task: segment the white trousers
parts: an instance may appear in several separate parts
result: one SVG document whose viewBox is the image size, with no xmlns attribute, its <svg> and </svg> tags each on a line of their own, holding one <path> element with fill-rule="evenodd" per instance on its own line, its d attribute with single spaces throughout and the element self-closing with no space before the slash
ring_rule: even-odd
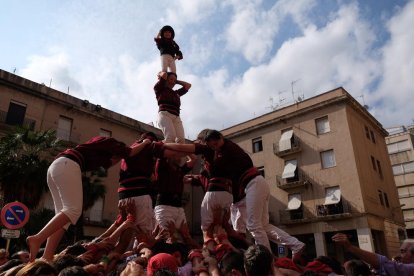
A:
<svg viewBox="0 0 414 276">
<path fill-rule="evenodd" d="M 133 200 L 135 204 L 135 211 L 136 225 L 143 231 L 148 234 L 151 234 L 154 229 L 155 223 L 154 211 L 152 207 L 152 200 L 150 196 L 148 195 L 143 195 L 141 196 L 137 196 L 129 198 L 121 199 L 120 198 L 119 203 L 125 202 L 125 203 L 129 200 Z"/>
<path fill-rule="evenodd" d="M 76 224 L 82 212 L 83 202 L 83 195 L 81 171 L 79 165 L 71 159 L 64 157 L 59 157 L 58 159 L 54 160 L 47 170 L 47 183 L 51 193 L 54 203 L 55 212 L 56 214 L 60 212 L 64 213 L 70 220 L 72 224 Z M 63 227 L 68 230 L 69 223 Z"/>
<path fill-rule="evenodd" d="M 170 70 L 170 72 L 172 72 L 176 73 L 176 69 L 175 60 L 172 56 L 168 54 L 163 54 L 165 55 L 161 55 L 161 62 L 162 72 L 168 72 L 168 67 Z"/>
<path fill-rule="evenodd" d="M 231 204 L 232 204 L 233 198 L 232 194 L 226 191 L 208 191 L 205 195 L 202 202 L 201 207 L 201 229 L 206 232 L 213 222 L 213 210 L 218 207 L 225 210 L 229 213 Z"/>
<path fill-rule="evenodd" d="M 170 113 L 167 111 L 160 111 L 158 114 L 158 124 L 163 133 L 164 137 L 164 142 L 167 143 L 185 143 L 185 137 L 183 125 L 180 117 Z"/>
<path fill-rule="evenodd" d="M 182 223 L 185 222 L 186 224 L 186 218 L 184 210 L 182 207 L 175 207 L 167 205 L 159 205 L 155 206 L 154 211 L 156 221 L 161 227 L 168 228 L 168 224 L 173 221 L 176 228 L 176 230 L 180 228 Z"/>
<path fill-rule="evenodd" d="M 241 215 L 239 219 L 245 214 L 247 223 L 247 228 L 255 240 L 255 244 L 261 244 L 265 246 L 271 251 L 269 240 L 278 243 L 284 244 L 287 246 L 295 253 L 301 249 L 305 245 L 294 237 L 290 235 L 281 229 L 269 223 L 269 212 L 268 207 L 270 195 L 270 190 L 268 185 L 264 178 L 260 175 L 251 180 L 246 187 L 245 192 L 247 196 L 236 205 L 233 205 L 238 211 L 234 213 Z M 243 224 L 241 221 L 239 226 Z"/>
</svg>

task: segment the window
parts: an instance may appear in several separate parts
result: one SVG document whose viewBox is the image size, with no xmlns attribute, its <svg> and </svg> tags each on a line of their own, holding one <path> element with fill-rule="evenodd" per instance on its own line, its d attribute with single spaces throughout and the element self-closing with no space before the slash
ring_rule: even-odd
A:
<svg viewBox="0 0 414 276">
<path fill-rule="evenodd" d="M 414 162 L 406 162 L 408 163 L 404 163 L 395 165 L 392 166 L 393 172 L 394 175 L 398 175 L 401 174 L 414 172 Z"/>
<path fill-rule="evenodd" d="M 381 190 L 378 190 L 378 194 L 380 202 L 381 205 L 384 206 L 384 203 L 383 194 Z"/>
<path fill-rule="evenodd" d="M 265 177 L 265 173 L 264 166 L 259 167 L 257 168 L 260 174 L 264 177 Z"/>
<path fill-rule="evenodd" d="M 365 133 L 367 138 L 370 139 L 370 136 L 369 129 L 366 125 L 364 128 L 365 128 Z"/>
<path fill-rule="evenodd" d="M 410 140 L 402 140 L 404 141 L 395 142 L 397 143 L 392 143 L 387 145 L 388 153 L 391 154 L 401 152 L 403 152 L 411 149 L 411 145 L 409 141 Z"/>
<path fill-rule="evenodd" d="M 99 136 L 108 137 L 112 137 L 112 132 L 108 130 L 106 130 L 101 128 L 99 132 Z"/>
<path fill-rule="evenodd" d="M 336 166 L 336 164 L 334 152 L 333 150 L 328 150 L 320 153 L 321 157 L 322 168 L 328 168 Z"/>
<path fill-rule="evenodd" d="M 297 193 L 293 194 L 289 194 L 288 197 L 288 204 L 287 209 L 290 213 L 290 219 L 292 220 L 299 219 L 303 219 L 303 214 L 301 198 L 301 194 L 300 193 Z"/>
<path fill-rule="evenodd" d="M 376 165 L 375 159 L 372 155 L 371 158 L 371 160 L 372 166 L 375 172 L 377 170 Z"/>
<path fill-rule="evenodd" d="M 388 209 L 390 207 L 389 204 L 387 193 L 384 192 L 384 194 L 383 192 L 385 205 Z"/>
<path fill-rule="evenodd" d="M 282 176 L 283 179 L 287 179 L 289 181 L 297 181 L 299 176 L 298 174 L 297 165 L 297 160 L 295 159 L 291 160 L 286 160 L 284 170 Z"/>
<path fill-rule="evenodd" d="M 282 130 L 281 137 L 279 141 L 279 151 L 284 151 L 292 149 L 293 135 L 293 131 L 290 127 L 289 129 Z"/>
<path fill-rule="evenodd" d="M 392 166 L 393 174 L 395 175 L 399 175 L 404 173 L 404 172 L 402 164 L 400 164 Z"/>
<path fill-rule="evenodd" d="M 263 151 L 262 139 L 263 138 L 259 137 L 252 140 L 253 153 L 254 153 L 258 152 Z"/>
<path fill-rule="evenodd" d="M 336 187 L 332 187 L 326 188 L 325 193 L 325 201 L 324 205 L 328 205 L 335 204 L 339 203 L 341 200 L 341 192 L 339 186 L 334 186 Z"/>
<path fill-rule="evenodd" d="M 59 117 L 57 132 L 56 134 L 57 138 L 62 139 L 60 140 L 70 141 L 72 125 L 72 119 L 62 116 Z"/>
<path fill-rule="evenodd" d="M 414 185 L 410 185 L 412 186 L 399 187 L 398 190 L 398 194 L 400 198 L 408 197 L 413 196 L 414 196 Z"/>
<path fill-rule="evenodd" d="M 381 165 L 379 160 L 376 160 L 378 171 L 379 174 L 382 179 L 383 177 L 383 175 Z"/>
<path fill-rule="evenodd" d="M 328 116 L 324 116 L 326 117 L 319 118 L 315 120 L 317 133 L 318 135 L 330 132 L 330 126 L 328 118 Z"/>
<path fill-rule="evenodd" d="M 371 129 L 370 131 L 370 134 L 372 142 L 375 143 L 376 143 L 376 141 L 374 133 Z"/>
<path fill-rule="evenodd" d="M 301 201 L 301 194 L 299 193 L 295 193 L 293 194 L 289 194 L 288 197 L 288 210 L 295 210 L 301 207 L 302 202 Z"/>
<path fill-rule="evenodd" d="M 403 210 L 404 219 L 407 220 L 414 220 L 414 209 L 406 209 L 408 210 Z"/>
<path fill-rule="evenodd" d="M 13 125 L 17 125 L 21 126 L 23 125 L 26 111 L 26 106 L 27 105 L 11 101 L 13 102 L 10 102 L 9 107 L 7 114 L 6 120 L 6 124 Z"/>
<path fill-rule="evenodd" d="M 336 187 L 332 187 L 326 188 L 325 193 L 325 203 L 322 205 L 317 205 L 317 212 L 318 216 L 322 216 L 340 214 L 344 213 L 344 206 L 341 197 L 341 193 L 340 188 L 341 187 L 337 186 Z"/>
</svg>

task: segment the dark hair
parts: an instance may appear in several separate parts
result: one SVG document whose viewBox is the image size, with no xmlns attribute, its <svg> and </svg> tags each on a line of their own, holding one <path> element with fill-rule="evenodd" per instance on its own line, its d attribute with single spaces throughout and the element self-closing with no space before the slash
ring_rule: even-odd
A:
<svg viewBox="0 0 414 276">
<path fill-rule="evenodd" d="M 86 252 L 87 251 L 85 247 L 81 244 L 85 242 L 86 241 L 79 241 L 71 245 L 67 246 L 65 254 L 68 254 L 77 256 L 82 254 Z"/>
<path fill-rule="evenodd" d="M 3 272 L 8 270 L 13 267 L 15 267 L 23 263 L 22 262 L 20 259 L 12 259 L 8 261 L 7 262 L 0 266 L 0 272 Z"/>
<path fill-rule="evenodd" d="M 354 259 L 352 260 L 350 260 L 344 263 L 344 267 L 346 274 L 347 275 L 352 276 L 367 275 L 371 275 L 371 272 L 369 266 L 364 262 L 360 260 Z"/>
<path fill-rule="evenodd" d="M 16 275 L 20 276 L 38 276 L 46 274 L 48 275 L 50 274 L 57 275 L 57 272 L 53 266 L 46 262 L 41 260 L 34 260 L 36 261 L 27 264 L 21 269 L 19 271 Z"/>
<path fill-rule="evenodd" d="M 151 132 L 146 132 L 142 133 L 138 141 L 139 142 L 141 142 L 146 139 L 149 139 L 153 141 L 158 141 L 158 138 L 155 133 Z"/>
<path fill-rule="evenodd" d="M 177 79 L 177 74 L 174 72 L 167 72 L 167 79 L 170 75 L 174 75 Z"/>
<path fill-rule="evenodd" d="M 268 275 L 272 273 L 273 267 L 273 256 L 269 249 L 263 245 L 257 244 L 259 245 L 252 245 L 248 248 L 244 254 L 244 265 L 245 271 L 247 275 Z"/>
<path fill-rule="evenodd" d="M 163 39 L 164 37 L 164 32 L 167 31 L 171 32 L 171 38 L 173 39 L 175 37 L 175 33 L 174 29 L 170 26 L 168 25 L 166 25 L 162 27 L 160 31 L 160 34 Z"/>
<path fill-rule="evenodd" d="M 206 142 L 208 142 L 212 140 L 218 140 L 222 138 L 223 138 L 223 136 L 220 132 L 216 130 L 211 130 L 211 129 L 207 131 L 204 138 Z"/>
<path fill-rule="evenodd" d="M 56 258 L 52 263 L 56 270 L 59 272 L 68 267 L 77 266 L 81 266 L 81 267 L 85 265 L 84 261 L 83 261 L 75 256 L 70 254 L 64 254 L 66 255 L 61 255 Z"/>
<path fill-rule="evenodd" d="M 189 253 L 189 247 L 185 244 L 181 242 L 174 242 L 173 244 L 172 242 L 172 247 L 171 247 L 173 251 L 171 254 L 176 253 L 174 252 L 179 252 L 181 256 L 182 265 L 183 263 L 184 265 L 187 261 L 187 257 Z"/>
<path fill-rule="evenodd" d="M 232 269 L 236 269 L 244 275 L 244 259 L 243 253 L 239 252 L 230 252 L 226 253 L 218 264 L 218 266 L 223 276 L 231 275 Z"/>
<path fill-rule="evenodd" d="M 81 266 L 71 266 L 63 269 L 58 275 L 61 276 L 87 276 L 89 275 L 87 271 Z"/>
</svg>

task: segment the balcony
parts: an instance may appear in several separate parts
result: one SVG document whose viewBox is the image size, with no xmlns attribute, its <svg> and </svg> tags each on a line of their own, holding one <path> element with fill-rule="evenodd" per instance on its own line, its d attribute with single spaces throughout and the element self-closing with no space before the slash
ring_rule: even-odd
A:
<svg viewBox="0 0 414 276">
<path fill-rule="evenodd" d="M 25 117 L 21 123 L 22 124 L 16 124 L 14 123 L 12 124 L 8 122 L 8 112 L 2 111 L 0 109 L 0 123 L 2 123 L 13 126 L 17 125 L 23 127 L 27 128 L 31 130 L 34 130 L 36 123 L 36 121 L 32 119 L 29 119 Z"/>
<path fill-rule="evenodd" d="M 299 209 L 295 210 L 279 210 L 280 220 L 281 223 L 286 225 L 293 224 L 297 224 L 302 223 L 311 222 L 315 216 L 306 208 L 302 205 Z"/>
<path fill-rule="evenodd" d="M 290 140 L 292 142 L 290 143 L 291 147 L 288 149 L 280 150 L 280 148 L 279 143 L 275 143 L 273 144 L 273 148 L 274 154 L 281 158 L 295 153 L 301 152 L 302 148 L 301 147 L 300 139 L 297 136 L 293 135 L 292 136 Z"/>
<path fill-rule="evenodd" d="M 337 220 L 359 215 L 355 213 L 353 214 L 349 203 L 346 200 L 342 199 L 338 204 L 326 205 L 316 205 L 316 209 L 309 209 L 305 208 L 302 203 L 301 208 L 294 210 L 279 210 L 280 222 L 285 225 L 289 225 L 296 224 L 318 222 L 320 221 Z"/>
<path fill-rule="evenodd" d="M 338 203 L 334 204 L 324 205 L 326 204 L 316 205 L 316 215 L 323 220 L 330 219 L 330 220 L 353 216 L 351 214 L 351 207 L 350 205 L 345 199 L 341 198 L 341 199 Z"/>
<path fill-rule="evenodd" d="M 294 177 L 290 178 L 282 178 L 282 176 L 276 176 L 277 187 L 284 190 L 287 190 L 298 187 L 305 187 L 313 183 L 312 179 L 303 171 L 301 169 L 297 169 L 297 170 Z"/>
</svg>

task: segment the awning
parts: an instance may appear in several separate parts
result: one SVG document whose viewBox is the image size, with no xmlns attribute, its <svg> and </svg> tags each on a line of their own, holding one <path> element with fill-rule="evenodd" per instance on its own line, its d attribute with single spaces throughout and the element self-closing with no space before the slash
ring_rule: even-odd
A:
<svg viewBox="0 0 414 276">
<path fill-rule="evenodd" d="M 289 130 L 284 132 L 283 132 L 280 139 L 279 144 L 279 151 L 283 151 L 291 149 L 292 147 L 291 139 L 293 135 L 293 130 Z"/>
<path fill-rule="evenodd" d="M 326 191 L 325 203 L 323 204 L 327 205 L 336 204 L 340 202 L 341 198 L 341 192 L 339 187 L 330 187 L 332 188 L 327 188 Z"/>
<path fill-rule="evenodd" d="M 283 179 L 290 178 L 294 177 L 295 176 L 295 172 L 297 168 L 297 160 L 289 160 L 287 161 L 286 161 L 284 169 L 282 176 Z"/>
<path fill-rule="evenodd" d="M 287 210 L 296 210 L 300 208 L 302 203 L 301 202 L 301 196 L 298 192 L 297 194 L 290 194 L 288 197 L 288 203 Z"/>
</svg>

